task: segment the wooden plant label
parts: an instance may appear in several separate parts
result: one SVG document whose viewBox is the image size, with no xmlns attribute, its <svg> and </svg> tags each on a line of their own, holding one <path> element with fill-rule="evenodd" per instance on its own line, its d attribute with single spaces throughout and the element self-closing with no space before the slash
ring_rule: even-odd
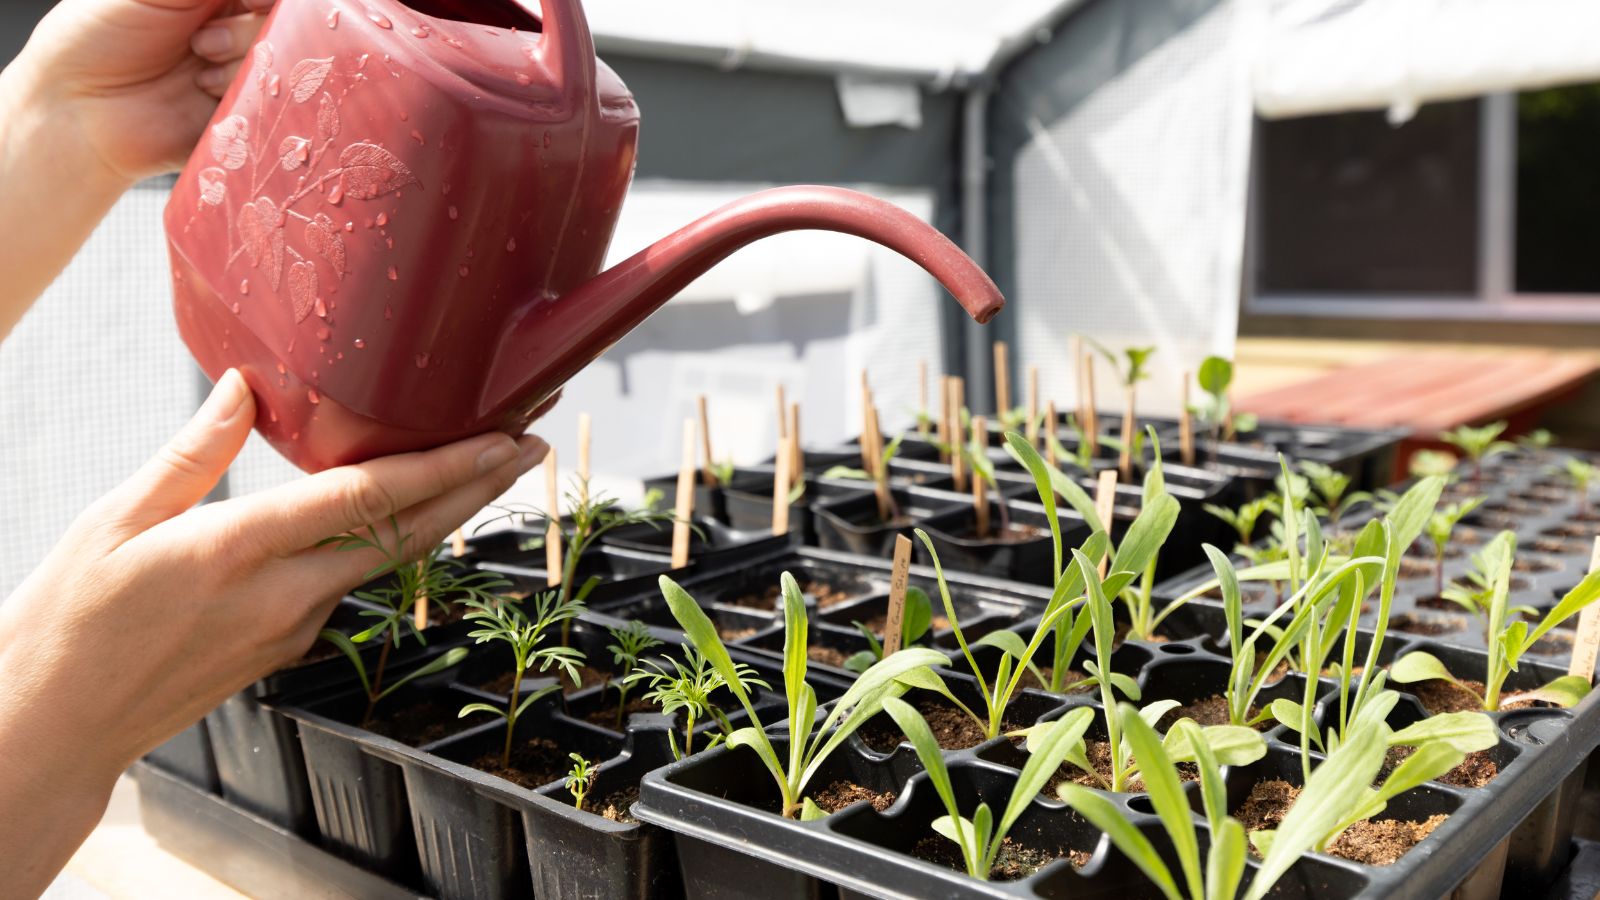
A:
<svg viewBox="0 0 1600 900">
<path fill-rule="evenodd" d="M 1073 382 L 1075 394 L 1075 417 L 1080 427 L 1084 427 L 1087 421 L 1086 406 L 1087 387 L 1084 381 L 1084 375 L 1085 369 L 1081 337 L 1076 334 L 1070 334 L 1068 341 L 1068 354 L 1073 366 Z"/>
<path fill-rule="evenodd" d="M 453 557 L 459 559 L 465 556 L 467 552 L 467 547 L 464 530 L 458 528 L 452 534 L 451 539 L 452 553 Z"/>
<path fill-rule="evenodd" d="M 908 583 L 908 573 L 912 549 L 912 541 L 902 533 L 896 537 L 893 559 L 889 603 L 885 624 L 883 650 L 885 658 L 901 649 L 903 633 L 904 609 Z"/>
<path fill-rule="evenodd" d="M 1101 472 L 1098 477 L 1095 499 L 1096 512 L 1109 537 L 1114 523 L 1116 489 L 1118 482 L 1118 474 L 1116 470 L 1108 469 Z M 1105 576 L 1110 555 L 1101 559 L 1099 570 L 1101 578 Z"/>
<path fill-rule="evenodd" d="M 546 534 L 546 554 L 547 584 L 552 587 L 559 585 L 562 571 L 562 537 L 560 529 L 560 503 L 557 452 L 553 446 L 549 451 L 544 464 L 546 476 L 547 502 L 546 506 L 549 523 Z"/>
<path fill-rule="evenodd" d="M 689 556 L 695 484 L 695 424 L 693 420 L 685 420 L 683 436 L 683 451 L 677 485 L 671 556 L 671 566 L 675 569 L 685 567 L 689 561 Z"/>
<path fill-rule="evenodd" d="M 1031 446 L 1038 447 L 1040 430 L 1039 423 L 1039 371 L 1038 366 L 1028 366 L 1027 400 L 1026 407 L 1026 437 Z"/>
<path fill-rule="evenodd" d="M 587 505 L 590 495 L 589 483 L 590 475 L 590 453 L 592 433 L 592 416 L 588 413 L 580 413 L 578 420 L 578 474 L 581 502 Z"/>
<path fill-rule="evenodd" d="M 984 478 L 974 471 L 972 493 L 976 523 L 976 535 L 981 539 L 989 535 L 989 512 L 986 491 L 987 486 Z M 975 416 L 972 420 L 972 438 L 974 443 L 980 446 L 986 436 L 987 424 L 984 416 Z"/>
<path fill-rule="evenodd" d="M 950 400 L 952 396 L 952 376 L 942 376 L 940 381 L 939 402 L 940 406 L 939 413 L 935 423 L 937 435 L 937 442 L 941 445 L 940 456 L 940 461 L 948 464 L 951 460 L 951 454 L 949 450 L 953 445 L 950 436 L 949 426 L 951 419 Z"/>
<path fill-rule="evenodd" d="M 787 439 L 790 449 L 789 469 L 791 486 L 798 483 L 802 480 L 804 468 L 804 454 L 801 446 L 800 411 L 798 403 L 792 403 L 789 408 Z"/>
<path fill-rule="evenodd" d="M 789 509 L 788 496 L 791 491 L 789 457 L 792 443 L 786 440 L 780 442 L 777 449 L 777 457 L 774 473 L 774 485 L 773 489 L 771 530 L 774 536 L 787 535 L 789 528 Z"/>
<path fill-rule="evenodd" d="M 926 360 L 919 360 L 918 365 L 919 397 L 919 409 L 921 413 L 918 418 L 918 433 L 926 438 L 929 432 L 929 419 L 932 415 L 929 403 L 928 368 Z"/>
<path fill-rule="evenodd" d="M 707 396 L 702 394 L 697 397 L 698 416 L 703 458 L 703 481 L 707 486 L 714 487 L 719 483 L 715 473 L 713 451 L 709 425 Z"/>
<path fill-rule="evenodd" d="M 776 386 L 777 418 L 777 437 L 781 440 L 787 437 L 786 430 L 785 413 L 787 406 L 784 386 L 781 383 Z"/>
<path fill-rule="evenodd" d="M 996 415 L 1002 415 L 1007 413 L 1011 410 L 1009 352 L 1007 342 L 997 340 L 993 345 L 993 358 L 996 398 Z"/>
<path fill-rule="evenodd" d="M 1056 407 L 1053 401 L 1046 404 L 1045 416 L 1048 426 L 1043 435 L 1045 456 L 1048 463 L 1052 468 L 1059 468 L 1059 462 L 1056 449 L 1057 442 L 1051 439 L 1054 433 L 1054 424 L 1057 419 Z"/>
<path fill-rule="evenodd" d="M 1124 413 L 1121 432 L 1122 446 L 1119 459 L 1119 467 L 1123 480 L 1132 483 L 1132 449 L 1136 426 L 1135 418 L 1136 390 L 1131 384 L 1127 389 L 1126 396 L 1126 407 Z"/>
<path fill-rule="evenodd" d="M 964 492 L 967 488 L 964 458 L 960 450 L 965 436 L 960 425 L 960 414 L 964 404 L 964 381 L 958 376 L 952 376 L 950 383 L 950 418 L 948 429 L 952 451 L 950 460 L 955 489 L 959 492 Z"/>
<path fill-rule="evenodd" d="M 1085 353 L 1083 366 L 1085 397 L 1084 415 L 1079 422 L 1089 446 L 1088 452 L 1090 460 L 1098 456 L 1099 429 L 1094 376 L 1095 365 L 1093 356 Z"/>
<path fill-rule="evenodd" d="M 426 594 L 422 594 L 417 597 L 414 612 L 414 624 L 417 630 L 420 631 L 427 629 L 429 624 L 429 601 Z"/>
<path fill-rule="evenodd" d="M 1180 421 L 1180 446 L 1182 463 L 1187 466 L 1193 466 L 1195 462 L 1195 452 L 1193 422 L 1190 409 L 1190 373 L 1184 372 L 1182 378 Z"/>
<path fill-rule="evenodd" d="M 876 408 L 869 406 L 868 425 L 868 433 L 871 443 L 871 467 L 869 471 L 874 481 L 874 489 L 880 520 L 886 522 L 890 520 L 893 506 L 888 483 L 886 466 L 883 459 L 884 445 Z"/>
<path fill-rule="evenodd" d="M 1600 604 L 1591 604 L 1580 612 L 1568 673 L 1589 680 L 1593 679 L 1597 658 L 1600 658 Z M 1600 569 L 1600 537 L 1597 537 L 1591 559 L 1590 572 Z"/>
</svg>

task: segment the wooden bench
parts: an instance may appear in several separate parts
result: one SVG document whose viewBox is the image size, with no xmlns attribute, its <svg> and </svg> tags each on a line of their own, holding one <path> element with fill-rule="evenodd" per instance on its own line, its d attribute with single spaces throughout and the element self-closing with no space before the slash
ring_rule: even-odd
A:
<svg viewBox="0 0 1600 900">
<path fill-rule="evenodd" d="M 1402 465 L 1416 449 L 1439 446 L 1438 433 L 1463 425 L 1509 420 L 1512 434 L 1533 427 L 1542 409 L 1576 392 L 1600 372 L 1600 359 L 1588 354 L 1520 350 L 1513 352 L 1420 352 L 1399 356 L 1386 356 L 1334 369 L 1296 382 L 1250 394 L 1238 401 L 1239 410 L 1257 414 L 1262 420 L 1368 428 L 1407 428 L 1412 434 L 1399 455 Z"/>
</svg>

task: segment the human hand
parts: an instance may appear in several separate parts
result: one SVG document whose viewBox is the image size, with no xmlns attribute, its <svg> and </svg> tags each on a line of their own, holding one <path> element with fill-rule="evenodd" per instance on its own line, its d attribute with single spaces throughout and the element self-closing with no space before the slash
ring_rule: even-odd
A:
<svg viewBox="0 0 1600 900">
<path fill-rule="evenodd" d="M 75 125 L 79 137 L 112 174 L 126 184 L 181 168 L 197 143 L 275 0 L 63 0 L 42 20 L 16 64 L 27 77 L 33 95 L 43 100 L 52 111 L 66 113 Z"/>
<path fill-rule="evenodd" d="M 537 437 L 481 436 L 428 452 L 405 454 L 328 471 L 261 493 L 191 508 L 213 488 L 245 442 L 255 417 L 254 399 L 240 374 L 230 370 L 192 421 L 147 466 L 80 515 L 51 555 L 0 608 L 0 754 L 10 775 L 0 772 L 0 809 L 46 809 L 47 819 L 76 801 L 89 804 L 61 836 L 22 816 L 26 834 L 11 833 L 1 820 L 0 857 L 10 888 L 41 890 L 95 821 L 118 774 L 139 757 L 253 681 L 303 656 L 338 601 L 378 563 L 377 554 L 316 546 L 328 537 L 396 516 L 420 556 L 543 459 L 549 447 Z"/>
</svg>

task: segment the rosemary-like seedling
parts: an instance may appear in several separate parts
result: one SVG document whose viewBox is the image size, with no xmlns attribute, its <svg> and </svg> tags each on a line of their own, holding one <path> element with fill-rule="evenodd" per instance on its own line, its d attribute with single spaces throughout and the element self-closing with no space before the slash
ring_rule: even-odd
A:
<svg viewBox="0 0 1600 900">
<path fill-rule="evenodd" d="M 615 642 L 605 648 L 612 652 L 615 677 L 611 680 L 618 692 L 618 706 L 616 726 L 619 730 L 623 727 L 627 709 L 627 697 L 633 683 L 628 680 L 638 666 L 640 654 L 645 650 L 662 645 L 662 641 L 651 635 L 646 625 L 641 621 L 633 620 L 623 627 L 605 626 Z"/>
<path fill-rule="evenodd" d="M 513 676 L 506 705 L 502 707 L 480 702 L 468 704 L 459 711 L 458 718 L 477 712 L 486 712 L 504 719 L 507 726 L 500 766 L 509 768 L 517 720 L 533 703 L 559 689 L 559 672 L 565 672 L 576 686 L 581 684 L 580 668 L 586 660 L 581 651 L 565 646 L 540 647 L 549 630 L 559 625 L 564 627 L 582 612 L 581 604 L 561 600 L 559 591 L 546 591 L 532 596 L 533 616 L 528 616 L 517 602 L 505 597 L 485 599 L 472 598 L 462 601 L 470 608 L 465 618 L 480 627 L 468 634 L 479 644 L 497 641 L 507 644 L 513 653 Z M 558 669 L 558 681 L 520 697 L 523 677 L 529 670 L 546 671 L 553 667 Z"/>
<path fill-rule="evenodd" d="M 719 690 L 726 687 L 737 696 L 732 685 L 745 692 L 755 687 L 770 688 L 750 666 L 732 662 L 726 671 L 715 665 L 692 644 L 683 644 L 682 649 L 683 660 L 667 657 L 657 660 L 647 660 L 626 677 L 628 683 L 638 682 L 648 688 L 645 699 L 659 707 L 667 716 L 683 709 L 686 718 L 684 747 L 680 753 L 674 734 L 669 733 L 669 743 L 675 760 L 694 754 L 694 739 L 697 720 L 714 719 L 721 730 L 710 737 L 704 749 L 711 749 L 733 733 L 732 724 L 712 697 Z"/>
</svg>

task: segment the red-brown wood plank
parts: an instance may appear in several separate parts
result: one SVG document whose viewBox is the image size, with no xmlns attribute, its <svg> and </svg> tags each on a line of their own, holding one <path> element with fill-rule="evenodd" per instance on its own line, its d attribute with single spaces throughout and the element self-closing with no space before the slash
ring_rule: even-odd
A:
<svg viewBox="0 0 1600 900">
<path fill-rule="evenodd" d="M 1477 397 L 1465 399 L 1459 403 L 1439 406 L 1419 414 L 1414 424 L 1420 429 L 1443 430 L 1461 424 L 1499 419 L 1552 400 L 1580 386 L 1600 372 L 1600 364 L 1588 359 L 1569 357 L 1554 357 L 1543 361 L 1543 365 L 1518 382 L 1507 382 L 1488 388 Z"/>
<path fill-rule="evenodd" d="M 1415 391 L 1405 373 L 1398 373 L 1387 402 L 1370 410 L 1367 419 L 1373 424 L 1384 426 L 1416 426 L 1429 414 L 1443 408 L 1456 409 L 1470 414 L 1465 422 L 1494 415 L 1499 405 L 1487 401 L 1486 397 L 1498 388 L 1525 383 L 1549 368 L 1554 360 L 1546 354 L 1520 354 L 1506 357 L 1478 357 L 1468 371 L 1449 382 L 1424 391 Z"/>
</svg>

